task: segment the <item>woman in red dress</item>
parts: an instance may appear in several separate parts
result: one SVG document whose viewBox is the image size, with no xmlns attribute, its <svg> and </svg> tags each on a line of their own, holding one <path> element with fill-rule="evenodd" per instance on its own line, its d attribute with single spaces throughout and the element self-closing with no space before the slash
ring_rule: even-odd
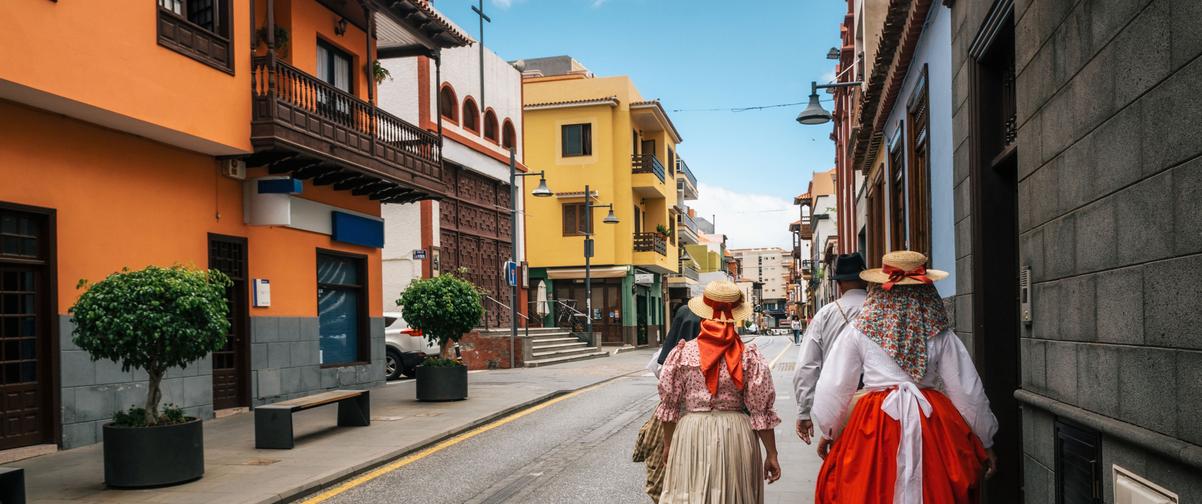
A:
<svg viewBox="0 0 1202 504">
<path fill-rule="evenodd" d="M 828 356 L 817 385 L 812 415 L 816 426 L 824 433 L 818 448 L 825 461 L 817 481 L 816 502 L 820 504 L 962 504 L 978 502 L 980 476 L 991 476 L 997 464 L 991 448 L 997 425 L 979 377 L 965 347 L 949 328 L 945 308 L 932 282 L 947 277 L 947 272 L 925 269 L 926 257 L 918 252 L 900 251 L 884 255 L 884 267 L 863 272 L 860 277 L 872 284 L 858 319 L 845 329 Z M 856 393 L 862 379 L 864 389 Z"/>
</svg>

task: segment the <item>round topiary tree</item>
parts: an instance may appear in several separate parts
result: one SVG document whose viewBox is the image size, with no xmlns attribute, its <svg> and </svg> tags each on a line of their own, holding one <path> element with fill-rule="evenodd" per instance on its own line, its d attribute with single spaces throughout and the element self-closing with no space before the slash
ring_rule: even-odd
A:
<svg viewBox="0 0 1202 504">
<path fill-rule="evenodd" d="M 421 331 L 426 338 L 440 347 L 442 356 L 448 356 L 448 351 L 452 343 L 461 339 L 464 334 L 470 331 L 478 325 L 484 312 L 480 294 L 473 284 L 452 274 L 443 274 L 434 278 L 414 280 L 397 301 L 402 310 L 402 316 L 409 325 Z"/>
<path fill-rule="evenodd" d="M 123 370 L 143 369 L 149 376 L 148 395 L 143 412 L 144 426 L 183 420 L 177 415 L 165 418 L 159 414 L 158 407 L 161 397 L 160 383 L 167 370 L 173 367 L 183 367 L 223 347 L 230 328 L 226 290 L 232 284 L 227 276 L 216 270 L 194 270 L 175 265 L 168 268 L 151 266 L 139 271 L 122 270 L 93 285 L 82 279 L 77 287 L 87 289 L 69 311 L 74 323 L 73 342 L 91 356 L 92 360 L 109 359 L 120 364 Z"/>
</svg>

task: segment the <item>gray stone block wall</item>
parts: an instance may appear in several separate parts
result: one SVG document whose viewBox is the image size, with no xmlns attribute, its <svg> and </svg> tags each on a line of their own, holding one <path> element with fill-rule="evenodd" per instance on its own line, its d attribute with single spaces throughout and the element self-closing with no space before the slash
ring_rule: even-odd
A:
<svg viewBox="0 0 1202 504">
<path fill-rule="evenodd" d="M 1021 264 L 1032 268 L 1034 324 L 1020 329 L 1022 389 L 1128 424 L 1202 447 L 1202 340 L 1197 329 L 1202 322 L 1202 287 L 1189 279 L 1202 275 L 1202 156 L 1202 97 L 1202 32 L 1195 27 L 1202 14 L 1202 3 L 1195 0 L 1133 0 L 1094 2 L 1071 0 L 1014 1 L 1018 142 L 1019 251 Z M 963 338 L 971 340 L 973 284 L 968 274 L 973 264 L 971 204 L 963 202 L 970 186 L 972 61 L 967 51 L 992 2 L 958 2 L 953 5 L 953 63 L 954 165 L 957 277 L 956 328 Z M 1116 463 L 1178 493 L 1182 502 L 1202 501 L 1202 468 L 1180 466 L 1159 457 L 1148 447 L 1129 444 L 1102 433 L 1104 501 L 1113 502 L 1110 469 Z M 1054 502 L 1053 415 L 1029 405 L 1023 408 L 1024 484 L 1028 503 Z"/>
<path fill-rule="evenodd" d="M 64 450 L 102 441 L 102 426 L 110 421 L 114 412 L 145 403 L 148 391 L 146 372 L 137 370 L 123 371 L 119 364 L 106 360 L 92 361 L 89 355 L 71 342 L 72 323 L 69 316 L 59 316 L 60 356 L 62 443 Z M 187 414 L 203 419 L 213 418 L 211 359 L 207 357 L 185 368 L 172 368 L 161 383 L 162 404 L 173 404 L 183 407 Z"/>
<path fill-rule="evenodd" d="M 324 390 L 340 388 L 360 388 L 384 384 L 384 322 L 382 318 L 370 318 L 370 364 L 343 366 L 322 366 L 319 361 L 318 319 L 314 317 L 251 317 L 252 407 L 303 396 Z"/>
</svg>

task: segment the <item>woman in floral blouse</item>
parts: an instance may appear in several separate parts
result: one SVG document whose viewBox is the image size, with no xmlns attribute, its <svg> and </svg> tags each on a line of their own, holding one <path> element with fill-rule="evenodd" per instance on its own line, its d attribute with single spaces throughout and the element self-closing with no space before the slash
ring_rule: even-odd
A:
<svg viewBox="0 0 1202 504">
<path fill-rule="evenodd" d="M 663 423 L 666 470 L 660 504 L 698 503 L 750 504 L 763 502 L 763 481 L 774 482 L 781 476 L 773 430 L 781 422 L 773 407 L 776 395 L 769 368 L 755 346 L 744 346 L 733 327 L 753 311 L 743 299 L 742 291 L 732 282 L 711 282 L 702 295 L 689 301 L 689 308 L 703 319 L 698 338 L 678 344 L 665 361 L 658 388 L 662 400 L 655 414 Z M 761 456 L 761 442 L 766 453 Z"/>
</svg>

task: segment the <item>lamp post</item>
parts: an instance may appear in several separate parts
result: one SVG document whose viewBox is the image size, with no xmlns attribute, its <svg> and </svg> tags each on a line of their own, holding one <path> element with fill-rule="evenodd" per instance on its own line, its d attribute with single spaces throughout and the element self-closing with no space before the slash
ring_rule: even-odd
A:
<svg viewBox="0 0 1202 504">
<path fill-rule="evenodd" d="M 518 262 L 518 207 L 517 203 L 519 195 L 517 189 L 516 182 L 519 177 L 524 177 L 538 175 L 540 178 L 538 187 L 533 190 L 531 194 L 536 197 L 548 197 L 554 195 L 547 186 L 545 178 L 545 171 L 518 173 L 516 169 L 516 157 L 514 148 L 509 149 L 509 161 L 511 196 L 511 231 L 512 259 L 516 269 Z M 514 348 L 518 330 L 518 314 L 516 310 L 519 297 L 518 282 L 516 281 L 512 284 L 511 311 L 511 330 L 510 369 L 514 367 L 515 363 Z"/>
<path fill-rule="evenodd" d="M 796 121 L 804 125 L 820 125 L 832 121 L 832 115 L 821 106 L 817 92 L 818 89 L 841 88 L 862 85 L 861 81 L 826 84 L 819 85 L 814 81 L 812 81 L 812 91 L 809 97 L 809 105 L 797 116 Z"/>
<path fill-rule="evenodd" d="M 592 236 L 592 210 L 596 208 L 608 208 L 609 212 L 602 222 L 606 224 L 615 224 L 620 222 L 614 213 L 612 204 L 592 204 L 590 186 L 586 184 L 584 189 L 585 207 L 585 238 L 584 242 L 586 306 L 586 330 L 590 338 L 594 337 L 592 322 L 593 318 L 591 302 L 591 260 L 594 250 Z M 599 338 L 596 347 L 601 347 Z"/>
</svg>

